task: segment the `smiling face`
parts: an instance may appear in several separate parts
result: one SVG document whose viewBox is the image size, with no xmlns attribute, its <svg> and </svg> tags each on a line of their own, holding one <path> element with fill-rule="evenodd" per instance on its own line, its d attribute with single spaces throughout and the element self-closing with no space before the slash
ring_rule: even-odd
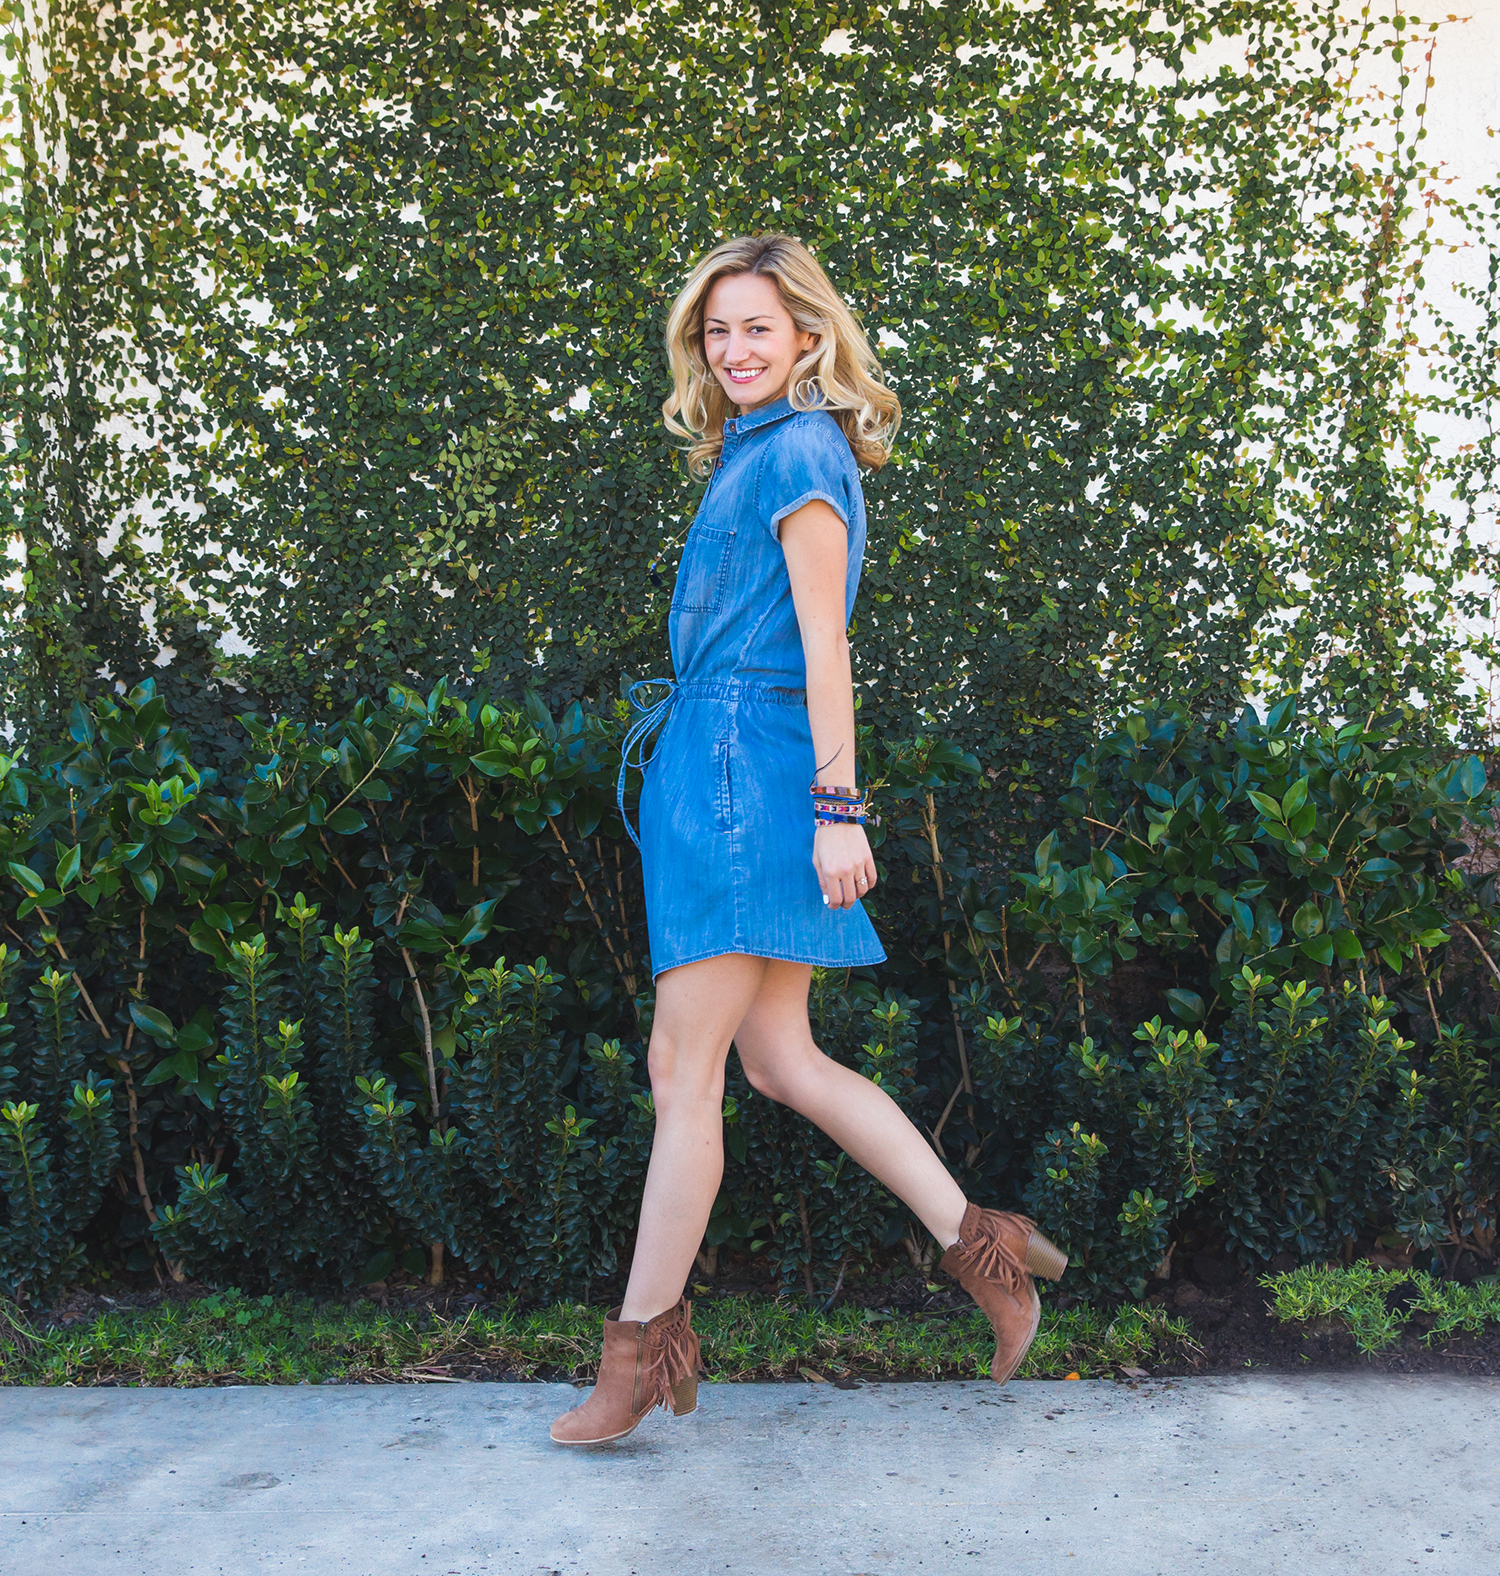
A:
<svg viewBox="0 0 1500 1576">
<path fill-rule="evenodd" d="M 733 402 L 747 412 L 785 395 L 795 364 L 816 342 L 817 335 L 798 331 L 774 280 L 760 274 L 724 275 L 714 282 L 705 301 L 703 350 L 708 366 Z"/>
</svg>

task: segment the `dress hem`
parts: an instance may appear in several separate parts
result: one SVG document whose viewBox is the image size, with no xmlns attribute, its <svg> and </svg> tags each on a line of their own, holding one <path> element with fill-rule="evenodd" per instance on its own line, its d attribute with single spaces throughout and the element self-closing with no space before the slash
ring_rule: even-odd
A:
<svg viewBox="0 0 1500 1576">
<path fill-rule="evenodd" d="M 727 946 L 712 949 L 697 955 L 677 959 L 659 968 L 653 964 L 652 981 L 671 969 L 717 957 L 737 954 L 774 961 L 780 961 L 826 968 L 844 968 L 867 967 L 888 961 L 883 949 L 874 956 L 833 960 L 790 953 L 754 950 L 745 947 Z"/>
</svg>

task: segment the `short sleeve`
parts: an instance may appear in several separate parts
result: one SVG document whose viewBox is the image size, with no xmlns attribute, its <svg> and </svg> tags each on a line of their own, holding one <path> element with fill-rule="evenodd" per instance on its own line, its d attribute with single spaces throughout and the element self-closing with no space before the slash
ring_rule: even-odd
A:
<svg viewBox="0 0 1500 1576">
<path fill-rule="evenodd" d="M 854 515 L 853 488 L 856 483 L 853 456 L 841 431 L 825 414 L 810 420 L 795 420 L 773 436 L 761 465 L 757 481 L 756 502 L 758 515 L 774 537 L 778 537 L 782 520 L 813 500 L 826 501 L 848 528 Z"/>
</svg>

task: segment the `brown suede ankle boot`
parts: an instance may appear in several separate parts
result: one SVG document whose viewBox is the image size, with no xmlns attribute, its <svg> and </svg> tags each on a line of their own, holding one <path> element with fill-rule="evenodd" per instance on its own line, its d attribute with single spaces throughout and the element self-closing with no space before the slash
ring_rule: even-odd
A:
<svg viewBox="0 0 1500 1576">
<path fill-rule="evenodd" d="M 940 1267 L 959 1282 L 986 1314 L 996 1332 L 997 1344 L 990 1371 L 995 1382 L 1004 1384 L 1020 1364 L 1037 1332 L 1041 1305 L 1032 1279 L 1036 1273 L 1055 1280 L 1061 1276 L 1069 1260 L 1028 1218 L 967 1205 L 958 1241 L 946 1250 Z"/>
<path fill-rule="evenodd" d="M 619 1308 L 611 1310 L 604 1323 L 602 1358 L 594 1390 L 584 1403 L 556 1420 L 549 1431 L 554 1442 L 566 1445 L 596 1445 L 626 1436 L 658 1405 L 669 1408 L 678 1417 L 696 1410 L 700 1351 L 698 1338 L 691 1328 L 691 1304 L 684 1297 L 671 1309 L 647 1321 L 619 1321 Z"/>
</svg>

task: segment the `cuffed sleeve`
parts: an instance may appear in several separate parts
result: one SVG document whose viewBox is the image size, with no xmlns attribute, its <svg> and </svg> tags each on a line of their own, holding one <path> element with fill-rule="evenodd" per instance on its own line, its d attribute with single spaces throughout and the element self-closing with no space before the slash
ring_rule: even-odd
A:
<svg viewBox="0 0 1500 1576">
<path fill-rule="evenodd" d="M 821 412 L 795 419 L 773 437 L 760 466 L 756 490 L 757 515 L 773 536 L 778 537 L 782 520 L 813 500 L 825 501 L 848 527 L 854 516 L 854 491 L 858 484 L 857 469 L 850 447 L 833 418 Z"/>
</svg>

